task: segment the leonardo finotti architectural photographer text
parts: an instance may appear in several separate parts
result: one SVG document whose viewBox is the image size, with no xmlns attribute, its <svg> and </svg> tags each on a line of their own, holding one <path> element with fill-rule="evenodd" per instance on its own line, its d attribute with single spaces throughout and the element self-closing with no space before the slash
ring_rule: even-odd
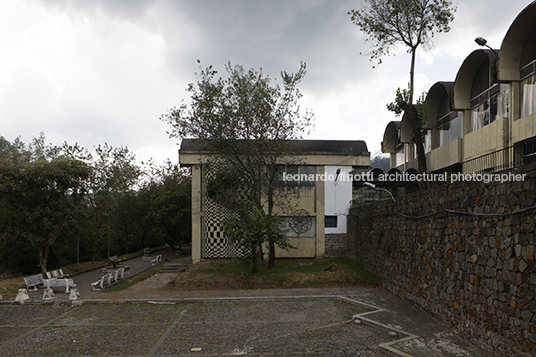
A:
<svg viewBox="0 0 536 357">
<path fill-rule="evenodd" d="M 375 177 L 372 172 L 356 173 L 325 174 L 291 174 L 283 172 L 283 182 L 298 182 L 335 181 L 386 182 L 481 182 L 485 183 L 496 182 L 504 183 L 507 182 L 517 182 L 524 181 L 527 174 L 501 173 L 487 173 L 481 174 L 473 173 L 469 174 L 457 173 L 450 174 L 446 173 L 436 174 L 438 173 L 420 173 L 414 174 L 406 173 L 380 174 Z"/>
</svg>

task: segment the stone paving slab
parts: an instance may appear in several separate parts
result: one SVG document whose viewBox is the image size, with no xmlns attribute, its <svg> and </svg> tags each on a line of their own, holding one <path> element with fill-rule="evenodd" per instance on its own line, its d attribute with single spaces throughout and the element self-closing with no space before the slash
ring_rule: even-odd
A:
<svg viewBox="0 0 536 357">
<path fill-rule="evenodd" d="M 178 304 L 85 304 L 77 308 L 59 304 L 46 306 L 18 305 L 0 307 L 3 316 L 10 325 L 0 325 L 0 337 L 8 334 L 10 338 L 0 338 L 0 355 L 33 356 L 78 356 L 82 355 L 99 356 L 216 356 L 251 355 L 267 356 L 278 355 L 383 356 L 379 344 L 393 340 L 385 330 L 352 322 L 352 316 L 367 310 L 361 306 L 341 300 L 280 300 L 190 303 Z M 196 348 L 200 348 L 200 352 L 192 352 Z M 42 316 L 49 316 L 48 320 Z"/>
<path fill-rule="evenodd" d="M 53 302 L 43 306 L 42 291 L 30 293 L 31 301 L 29 306 L 9 305 L 13 301 L 2 301 L 0 307 L 0 356 L 4 355 L 2 347 L 7 343 L 16 355 L 34 355 L 35 350 L 23 348 L 26 335 L 30 340 L 36 334 L 49 344 L 60 344 L 66 351 L 62 354 L 54 346 L 40 351 L 40 355 L 80 355 L 82 350 L 87 355 L 190 355 L 195 356 L 222 355 L 281 355 L 281 351 L 292 351 L 296 354 L 337 355 L 444 356 L 491 356 L 493 351 L 481 349 L 405 301 L 385 289 L 377 287 L 360 287 L 317 289 L 285 289 L 206 291 L 182 291 L 164 287 L 175 274 L 162 273 L 124 290 L 112 293 L 91 291 L 85 286 L 90 284 L 93 272 L 75 277 L 75 281 L 85 287 L 81 292 L 83 306 L 78 308 L 67 307 L 69 294 L 57 293 Z M 325 329 L 326 333 L 317 334 L 309 321 L 331 322 L 323 313 L 338 313 L 326 308 L 331 301 L 344 301 L 370 308 L 369 312 L 361 312 L 362 326 L 356 329 L 353 323 L 336 324 Z M 273 323 L 260 324 L 242 305 L 267 303 L 265 310 Z M 260 338 L 251 331 L 266 334 L 273 330 L 286 331 L 281 325 L 301 333 L 284 337 L 271 335 L 273 339 L 259 344 Z M 352 341 L 360 341 L 359 336 L 368 337 L 367 341 L 387 334 L 388 338 L 365 349 L 352 349 Z M 277 305 L 280 300 L 301 304 L 297 311 L 288 311 Z M 187 350 L 194 341 L 207 341 L 207 349 L 197 352 Z M 219 313 L 196 310 L 200 303 L 218 307 Z M 141 260 L 133 263 L 134 271 L 141 271 L 151 266 Z M 73 335 L 87 347 L 65 342 Z M 124 350 L 118 349 L 115 340 L 131 343 Z M 218 333 L 215 340 L 207 338 L 214 331 L 223 331 L 225 338 Z M 230 345 L 221 350 L 216 342 L 224 340 Z M 95 342 L 88 342 L 84 336 L 98 336 Z M 312 312 L 306 320 L 301 319 L 298 310 L 304 314 Z M 339 336 L 335 343 L 325 336 Z M 231 346 L 230 341 L 243 342 L 237 346 Z M 234 311 L 233 318 L 225 311 Z M 188 330 L 191 334 L 180 335 Z M 9 315 L 11 311 L 18 311 L 13 315 Z M 233 309 L 223 309 L 228 305 Z M 17 339 L 19 345 L 13 343 Z"/>
</svg>

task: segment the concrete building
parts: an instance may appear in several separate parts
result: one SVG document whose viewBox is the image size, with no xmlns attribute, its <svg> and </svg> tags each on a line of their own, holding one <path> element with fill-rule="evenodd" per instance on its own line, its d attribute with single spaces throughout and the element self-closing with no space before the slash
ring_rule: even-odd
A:
<svg viewBox="0 0 536 357">
<path fill-rule="evenodd" d="M 536 24 L 536 2 L 531 2 L 515 19 L 504 38 L 500 49 L 478 49 L 471 53 L 461 65 L 454 82 L 436 82 L 427 93 L 426 119 L 422 133 L 424 140 L 428 172 L 492 172 L 524 164 L 532 159 L 536 149 Z M 403 121 L 392 121 L 385 129 L 382 145 L 382 152 L 391 154 L 391 167 L 404 171 L 410 168 L 417 169 L 416 150 L 412 142 L 411 127 Z"/>
<path fill-rule="evenodd" d="M 289 228 L 288 234 L 290 243 L 298 249 L 280 250 L 276 251 L 276 257 L 294 257 L 313 258 L 337 253 L 337 249 L 344 249 L 346 234 L 346 218 L 352 197 L 352 189 L 351 172 L 368 168 L 370 164 L 370 154 L 364 141 L 301 140 L 296 142 L 294 156 L 298 157 L 302 165 L 293 168 L 293 172 L 313 175 L 319 179 L 299 182 L 299 197 L 293 212 L 283 217 Z M 194 263 L 206 258 L 230 258 L 238 256 L 242 253 L 241 248 L 236 246 L 225 237 L 221 224 L 231 213 L 207 197 L 203 179 L 207 172 L 207 155 L 214 155 L 203 151 L 198 141 L 184 138 L 179 151 L 179 162 L 182 167 L 191 167 L 192 177 L 192 256 Z M 300 222 L 299 226 L 292 222 Z"/>
</svg>

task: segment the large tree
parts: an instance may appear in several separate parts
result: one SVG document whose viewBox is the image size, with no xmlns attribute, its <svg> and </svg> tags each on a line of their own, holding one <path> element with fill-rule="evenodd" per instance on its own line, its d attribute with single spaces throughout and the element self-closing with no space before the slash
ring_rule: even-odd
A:
<svg viewBox="0 0 536 357">
<path fill-rule="evenodd" d="M 404 112 L 404 116 L 410 123 L 412 128 L 413 140 L 416 145 L 420 172 L 426 172 L 426 163 L 421 133 L 422 125 L 422 119 L 413 101 L 414 97 L 414 81 L 416 54 L 419 46 L 426 50 L 432 46 L 432 40 L 435 34 L 450 31 L 450 23 L 454 18 L 455 8 L 450 0 L 365 0 L 365 6 L 360 10 L 352 10 L 348 13 L 351 17 L 352 22 L 360 28 L 368 37 L 367 41 L 372 42 L 371 59 L 377 59 L 381 61 L 381 57 L 388 55 L 398 45 L 403 45 L 411 55 L 409 90 L 398 90 L 396 100 L 387 107 L 397 114 Z"/>
<path fill-rule="evenodd" d="M 125 147 L 113 147 L 107 143 L 103 145 L 98 145 L 95 149 L 96 157 L 92 159 L 93 173 L 90 178 L 89 192 L 88 199 L 92 209 L 92 220 L 93 226 L 91 238 L 93 245 L 94 258 L 99 252 L 103 242 L 107 242 L 107 253 L 108 257 L 112 255 L 111 248 L 118 234 L 115 230 L 118 225 L 113 224 L 118 212 L 120 201 L 124 202 L 127 198 L 136 189 L 141 171 L 135 161 L 135 155 Z M 125 237 L 125 251 L 128 251 L 128 233 Z"/>
<path fill-rule="evenodd" d="M 211 171 L 212 187 L 217 189 L 211 191 L 217 202 L 240 214 L 244 224 L 251 223 L 252 228 L 266 233 L 264 237 L 256 237 L 267 243 L 269 251 L 268 268 L 274 267 L 275 261 L 275 246 L 288 247 L 278 234 L 270 234 L 278 229 L 259 229 L 258 223 L 279 224 L 273 219 L 258 219 L 259 216 L 274 216 L 276 208 L 283 210 L 288 207 L 295 193 L 290 194 L 277 185 L 282 165 L 296 163 L 293 153 L 293 140 L 302 138 L 311 123 L 312 115 L 309 111 L 302 112 L 298 104 L 301 95 L 297 87 L 307 71 L 304 62 L 295 74 L 281 72 L 281 85 L 259 70 L 246 70 L 241 66 L 232 66 L 229 62 L 226 66 L 227 77 L 217 77 L 217 71 L 210 67 L 201 70 L 196 81 L 188 86 L 188 90 L 191 94 L 191 101 L 171 110 L 162 119 L 171 124 L 171 137 L 198 139 L 205 150 L 214 153 L 205 158 Z M 248 206 L 254 211 L 249 214 L 236 208 Z"/>
<path fill-rule="evenodd" d="M 0 154 L 0 224 L 3 243 L 15 241 L 36 249 L 39 254 L 39 263 L 42 272 L 46 272 L 52 246 L 59 238 L 68 233 L 71 225 L 76 218 L 77 207 L 81 204 L 85 193 L 85 181 L 89 175 L 90 169 L 88 165 L 82 161 L 63 155 L 60 147 L 44 145 L 44 135 L 32 142 L 27 151 L 24 146 L 19 147 L 6 145 Z"/>
<path fill-rule="evenodd" d="M 191 242 L 191 177 L 190 172 L 186 169 L 180 169 L 177 164 L 173 164 L 169 161 L 159 168 L 153 168 L 151 178 L 138 193 L 139 200 L 144 202 L 147 208 L 147 212 L 142 224 L 151 231 L 165 237 L 166 242 L 173 246 Z"/>
<path fill-rule="evenodd" d="M 167 241 L 171 243 L 185 241 L 190 229 L 190 175 L 169 162 L 160 168 L 152 164 L 139 167 L 134 160 L 134 155 L 126 148 L 113 148 L 107 144 L 96 146 L 94 155 L 77 144 L 71 145 L 65 143 L 60 146 L 45 143 L 44 133 L 26 145 L 18 138 L 11 142 L 0 136 L 0 270 L 7 268 L 33 274 L 39 264 L 41 271 L 81 260 L 89 260 L 107 249 L 114 254 L 160 245 Z"/>
</svg>

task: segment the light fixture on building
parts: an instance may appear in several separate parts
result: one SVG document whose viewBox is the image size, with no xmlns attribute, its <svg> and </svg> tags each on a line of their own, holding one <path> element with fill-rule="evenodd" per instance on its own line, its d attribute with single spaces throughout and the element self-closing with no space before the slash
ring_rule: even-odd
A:
<svg viewBox="0 0 536 357">
<path fill-rule="evenodd" d="M 487 40 L 481 37 L 477 37 L 475 40 L 476 43 L 480 46 L 484 47 L 484 46 L 490 49 L 491 50 L 498 56 L 498 53 L 492 48 L 488 45 L 487 44 Z"/>
<path fill-rule="evenodd" d="M 396 201 L 394 197 L 389 190 L 388 190 L 384 188 L 376 187 L 376 185 L 372 183 L 368 182 L 364 182 L 363 185 L 364 185 L 371 188 L 375 190 L 379 190 L 387 192 L 395 203 L 396 203 Z"/>
</svg>

